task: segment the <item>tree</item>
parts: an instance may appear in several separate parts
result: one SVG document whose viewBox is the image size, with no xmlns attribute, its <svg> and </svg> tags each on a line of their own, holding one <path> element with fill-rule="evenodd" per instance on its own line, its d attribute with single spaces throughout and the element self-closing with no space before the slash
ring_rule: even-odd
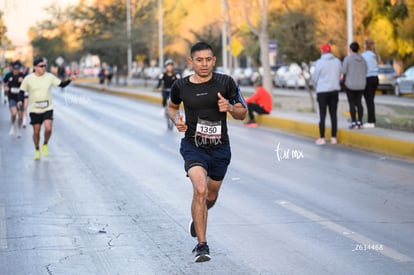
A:
<svg viewBox="0 0 414 275">
<path fill-rule="evenodd" d="M 268 0 L 257 0 L 255 1 L 249 1 L 249 4 L 244 0 L 244 13 L 246 17 L 246 21 L 252 33 L 257 36 L 259 40 L 260 50 L 260 59 L 261 65 L 263 69 L 263 82 L 264 86 L 268 91 L 272 91 L 273 86 L 271 76 L 271 71 L 269 57 L 269 45 L 268 22 L 268 16 L 269 4 Z M 252 14 L 256 15 L 255 26 L 252 20 Z M 255 13 L 251 11 L 257 11 Z"/>
<path fill-rule="evenodd" d="M 404 21 L 412 22 L 412 15 L 410 19 L 410 16 L 409 10 L 411 5 L 411 12 L 414 12 L 413 1 L 393 0 L 369 0 L 367 3 L 367 7 L 363 22 L 366 30 L 366 34 L 371 36 L 376 42 L 376 48 L 378 53 L 382 58 L 391 60 L 395 59 L 400 60 L 409 60 L 414 50 L 413 45 L 414 38 L 412 31 L 407 30 L 406 26 L 413 26 L 408 24 Z M 411 34 L 407 36 L 408 32 Z M 405 2 L 410 2 L 409 4 Z"/>
<path fill-rule="evenodd" d="M 301 65 L 302 69 L 302 74 L 306 81 L 306 88 L 310 96 L 311 108 L 312 112 L 315 112 L 315 102 L 312 91 L 310 87 L 310 62 L 315 60 L 319 57 L 319 52 L 315 44 L 316 42 L 316 37 L 315 20 L 312 15 L 305 14 L 304 12 L 298 11 L 287 11 L 289 12 L 277 15 L 274 21 L 276 24 L 274 28 L 275 36 L 279 42 L 279 51 L 285 55 L 287 60 Z"/>
<path fill-rule="evenodd" d="M 52 62 L 54 62 L 58 57 L 62 57 L 67 61 L 77 59 L 81 56 L 77 55 L 81 45 L 79 42 L 77 34 L 75 26 L 73 21 L 71 21 L 66 11 L 57 5 L 52 5 L 46 8 L 46 12 L 49 14 L 50 18 L 39 23 L 29 30 L 29 36 L 33 49 L 34 56 L 41 56 Z"/>
<path fill-rule="evenodd" d="M 10 40 L 6 37 L 7 28 L 5 25 L 3 18 L 3 14 L 0 10 L 0 45 L 1 53 L 0 60 L 1 58 L 0 68 L 3 68 L 5 64 L 5 51 L 10 45 Z"/>
</svg>

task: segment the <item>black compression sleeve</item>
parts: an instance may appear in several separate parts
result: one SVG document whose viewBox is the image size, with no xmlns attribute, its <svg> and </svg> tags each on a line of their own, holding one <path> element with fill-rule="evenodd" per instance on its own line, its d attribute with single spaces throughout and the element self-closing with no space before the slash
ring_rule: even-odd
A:
<svg viewBox="0 0 414 275">
<path fill-rule="evenodd" d="M 61 82 L 58 86 L 62 88 L 66 87 L 67 86 L 71 83 L 71 80 L 65 80 Z"/>
</svg>

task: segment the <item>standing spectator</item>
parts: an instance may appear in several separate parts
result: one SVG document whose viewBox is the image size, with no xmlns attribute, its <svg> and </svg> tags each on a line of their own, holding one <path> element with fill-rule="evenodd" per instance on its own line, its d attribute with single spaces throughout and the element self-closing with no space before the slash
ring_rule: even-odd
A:
<svg viewBox="0 0 414 275">
<path fill-rule="evenodd" d="M 379 83 L 378 74 L 379 67 L 378 64 L 378 57 L 376 53 L 374 40 L 367 38 L 364 43 L 365 51 L 360 55 L 365 59 L 367 66 L 366 82 L 366 86 L 364 92 L 364 97 L 367 108 L 368 117 L 367 122 L 364 126 L 366 128 L 374 128 L 376 123 L 375 110 L 375 106 L 374 99 L 377 87 Z"/>
<path fill-rule="evenodd" d="M 342 71 L 344 75 L 344 83 L 346 90 L 350 110 L 351 118 L 352 122 L 349 128 L 352 129 L 358 128 L 359 130 L 362 126 L 362 120 L 363 114 L 362 97 L 366 84 L 366 80 L 367 66 L 365 61 L 359 53 L 358 55 L 359 48 L 359 44 L 356 42 L 352 42 L 349 47 L 350 49 L 350 54 L 345 58 L 343 62 Z M 356 117 L 356 110 L 358 114 L 358 120 Z"/>
<path fill-rule="evenodd" d="M 261 114 L 269 114 L 272 109 L 272 97 L 270 93 L 263 87 L 262 80 L 259 76 L 255 81 L 254 84 L 255 89 L 255 93 L 246 99 L 245 101 L 247 105 L 248 109 L 249 121 L 244 125 L 247 127 L 256 127 L 258 126 L 254 118 L 254 112 Z"/>
<path fill-rule="evenodd" d="M 331 48 L 329 44 L 323 44 L 321 47 L 321 58 L 317 60 L 312 77 L 316 87 L 317 99 L 319 107 L 319 115 L 320 119 L 319 124 L 319 130 L 320 136 L 316 141 L 317 146 L 325 144 L 325 126 L 326 110 L 328 106 L 331 120 L 331 143 L 336 145 L 337 141 L 336 137 L 337 131 L 337 110 L 340 87 L 341 64 L 340 60 L 331 53 Z"/>
<path fill-rule="evenodd" d="M 113 68 L 113 64 L 109 64 L 107 67 L 105 72 L 107 80 L 107 84 L 108 86 L 112 84 L 112 80 L 114 72 Z"/>
<path fill-rule="evenodd" d="M 101 65 L 100 70 L 98 74 L 99 82 L 101 90 L 102 89 L 104 89 L 105 85 L 105 69 L 103 65 Z"/>
</svg>

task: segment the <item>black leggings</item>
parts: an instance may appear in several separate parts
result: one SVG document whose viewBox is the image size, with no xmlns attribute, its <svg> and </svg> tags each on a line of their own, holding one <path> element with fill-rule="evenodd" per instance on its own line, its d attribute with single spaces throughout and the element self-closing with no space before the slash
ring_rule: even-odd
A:
<svg viewBox="0 0 414 275">
<path fill-rule="evenodd" d="M 171 91 L 170 93 L 170 90 L 162 90 L 162 106 L 165 107 L 166 107 L 168 99 L 169 99 Z"/>
<path fill-rule="evenodd" d="M 347 89 L 347 95 L 349 106 L 350 111 L 351 119 L 353 123 L 359 122 L 362 123 L 363 113 L 362 98 L 363 90 L 353 90 Z M 358 114 L 358 119 L 357 121 L 356 115 L 356 111 Z"/>
<path fill-rule="evenodd" d="M 270 114 L 267 111 L 266 112 L 262 106 L 255 103 L 249 103 L 247 104 L 248 110 L 249 120 L 252 121 L 254 121 L 254 112 L 258 113 L 259 114 Z"/>
<path fill-rule="evenodd" d="M 366 87 L 364 92 L 364 96 L 367 108 L 367 112 L 368 116 L 367 121 L 369 123 L 376 123 L 375 110 L 375 106 L 374 99 L 377 87 L 379 83 L 378 76 L 373 76 L 375 77 L 367 77 L 366 80 Z"/>
<path fill-rule="evenodd" d="M 327 92 L 317 93 L 317 98 L 319 109 L 319 118 L 320 116 L 319 127 L 320 137 L 323 138 L 325 137 L 325 126 L 326 110 L 328 106 L 329 111 L 331 122 L 331 136 L 336 138 L 337 128 L 337 111 L 339 95 L 339 91 L 333 91 Z"/>
</svg>

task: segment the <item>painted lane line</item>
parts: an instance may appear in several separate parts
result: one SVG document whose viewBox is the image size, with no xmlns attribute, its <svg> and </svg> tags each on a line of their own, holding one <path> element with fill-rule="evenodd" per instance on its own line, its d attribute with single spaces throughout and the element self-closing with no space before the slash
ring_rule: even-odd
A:
<svg viewBox="0 0 414 275">
<path fill-rule="evenodd" d="M 7 249 L 8 247 L 7 241 L 6 224 L 6 218 L 5 207 L 1 205 L 0 206 L 0 249 Z"/>
<path fill-rule="evenodd" d="M 323 226 L 328 229 L 337 233 L 360 244 L 369 245 L 378 244 L 380 243 L 363 235 L 356 233 L 349 229 L 331 221 L 329 221 L 322 217 L 316 214 L 287 201 L 276 201 L 276 203 L 283 207 L 312 221 Z M 382 254 L 383 255 L 399 262 L 412 262 L 413 259 L 391 248 L 381 244 L 382 249 L 378 249 L 372 250 Z"/>
</svg>

